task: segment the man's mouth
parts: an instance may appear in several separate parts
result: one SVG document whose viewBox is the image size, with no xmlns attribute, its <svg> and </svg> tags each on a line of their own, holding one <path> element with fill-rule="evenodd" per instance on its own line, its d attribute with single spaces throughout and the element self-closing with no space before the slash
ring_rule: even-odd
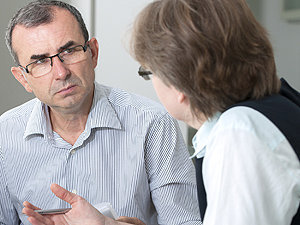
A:
<svg viewBox="0 0 300 225">
<path fill-rule="evenodd" d="M 67 94 L 71 92 L 75 89 L 76 85 L 71 85 L 67 86 L 67 87 L 62 89 L 57 92 L 57 94 Z"/>
</svg>

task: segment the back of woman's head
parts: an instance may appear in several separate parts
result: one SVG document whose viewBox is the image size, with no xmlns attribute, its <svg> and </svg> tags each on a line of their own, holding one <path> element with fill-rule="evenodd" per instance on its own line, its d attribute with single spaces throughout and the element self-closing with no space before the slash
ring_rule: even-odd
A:
<svg viewBox="0 0 300 225">
<path fill-rule="evenodd" d="M 132 54 L 142 65 L 147 67 L 167 84 L 173 86 L 184 93 L 189 98 L 192 110 L 196 117 L 199 112 L 210 118 L 217 111 L 223 111 L 228 107 L 235 103 L 249 99 L 257 99 L 278 92 L 279 86 L 279 81 L 276 74 L 273 51 L 265 30 L 256 20 L 244 0 L 161 0 L 150 3 L 139 15 L 135 24 L 132 40 Z"/>
</svg>

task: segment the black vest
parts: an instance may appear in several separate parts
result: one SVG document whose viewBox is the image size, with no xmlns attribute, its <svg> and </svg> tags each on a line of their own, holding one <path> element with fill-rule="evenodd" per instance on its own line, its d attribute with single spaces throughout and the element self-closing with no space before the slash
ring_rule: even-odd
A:
<svg viewBox="0 0 300 225">
<path fill-rule="evenodd" d="M 300 93 L 292 88 L 284 79 L 281 79 L 281 86 L 280 93 L 276 95 L 269 96 L 262 99 L 256 100 L 252 100 L 239 103 L 232 106 L 230 108 L 237 106 L 246 106 L 254 109 L 258 111 L 267 117 L 271 121 L 275 124 L 278 129 L 283 133 L 293 148 L 300 161 Z M 202 220 L 203 219 L 207 205 L 205 188 L 204 187 L 202 173 L 202 168 L 203 158 L 195 159 L 197 183 L 199 206 Z M 300 207 L 298 210 L 292 221 L 291 225 L 296 225 L 300 224 Z"/>
</svg>

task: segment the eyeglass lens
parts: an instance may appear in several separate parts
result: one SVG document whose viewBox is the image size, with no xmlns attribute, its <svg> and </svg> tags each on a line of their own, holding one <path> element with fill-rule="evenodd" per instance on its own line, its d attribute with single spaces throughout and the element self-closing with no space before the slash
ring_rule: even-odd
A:
<svg viewBox="0 0 300 225">
<path fill-rule="evenodd" d="M 35 77 L 39 77 L 44 75 L 50 72 L 52 68 L 52 62 L 53 58 L 57 56 L 61 62 L 62 62 L 67 65 L 78 63 L 85 60 L 87 57 L 86 53 L 85 55 L 85 50 L 83 46 L 75 46 L 75 47 L 67 49 L 53 56 L 41 59 L 34 62 L 28 65 L 27 68 L 31 75 Z"/>
</svg>

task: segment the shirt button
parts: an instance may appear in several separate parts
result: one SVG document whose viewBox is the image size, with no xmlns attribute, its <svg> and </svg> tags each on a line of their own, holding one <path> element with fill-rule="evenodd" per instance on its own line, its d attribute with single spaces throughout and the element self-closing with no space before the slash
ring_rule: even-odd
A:
<svg viewBox="0 0 300 225">
<path fill-rule="evenodd" d="M 73 155 L 76 153 L 76 150 L 74 149 L 70 152 L 72 156 Z"/>
<path fill-rule="evenodd" d="M 77 189 L 76 191 L 75 189 L 71 191 L 73 194 L 77 194 Z"/>
</svg>

